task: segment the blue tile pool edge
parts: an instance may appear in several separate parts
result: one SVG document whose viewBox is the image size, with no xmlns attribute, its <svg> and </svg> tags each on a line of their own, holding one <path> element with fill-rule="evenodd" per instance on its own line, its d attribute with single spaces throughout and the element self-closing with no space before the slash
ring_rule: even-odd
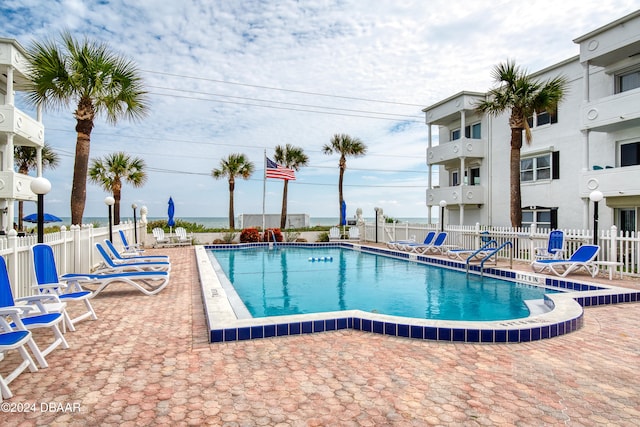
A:
<svg viewBox="0 0 640 427">
<path fill-rule="evenodd" d="M 378 334 L 426 340 L 467 343 L 519 343 L 551 338 L 572 332 L 582 327 L 584 311 L 582 307 L 635 302 L 640 301 L 640 292 L 628 289 L 558 279 L 542 275 L 522 273 L 494 268 L 485 269 L 484 275 L 539 284 L 567 292 L 545 295 L 545 304 L 551 308 L 549 312 L 525 318 L 503 321 L 479 322 L 434 320 L 409 318 L 372 313 L 356 310 L 263 318 L 237 319 L 207 253 L 208 249 L 230 249 L 229 245 L 196 246 L 196 257 L 199 270 L 205 313 L 209 330 L 209 341 L 214 343 L 315 333 L 344 329 L 351 329 Z M 280 243 L 276 245 L 289 246 L 318 247 L 337 246 L 411 260 L 453 269 L 464 269 L 464 264 L 445 259 L 388 250 L 383 248 L 363 246 L 351 243 L 332 242 L 328 243 Z M 265 242 L 230 246 L 234 249 L 267 245 Z M 473 270 L 470 274 L 479 274 Z"/>
</svg>

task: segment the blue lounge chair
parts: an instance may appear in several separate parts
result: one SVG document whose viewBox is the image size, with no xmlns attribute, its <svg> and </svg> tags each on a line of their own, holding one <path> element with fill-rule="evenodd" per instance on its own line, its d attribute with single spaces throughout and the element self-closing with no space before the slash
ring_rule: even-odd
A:
<svg viewBox="0 0 640 427">
<path fill-rule="evenodd" d="M 171 264 L 167 261 L 138 262 L 136 261 L 126 260 L 122 262 L 118 261 L 118 262 L 111 258 L 104 247 L 100 243 L 96 243 L 95 246 L 102 259 L 102 264 L 93 272 L 99 274 L 110 274 L 126 272 L 138 271 L 142 272 L 147 271 L 156 271 L 154 272 L 164 271 L 169 272 L 171 268 Z"/>
<path fill-rule="evenodd" d="M 534 253 L 535 258 L 539 260 L 542 259 L 560 259 L 565 251 L 565 238 L 563 230 L 552 230 L 549 235 L 547 246 L 546 248 L 535 248 Z"/>
<path fill-rule="evenodd" d="M 429 231 L 426 236 L 422 243 L 418 243 L 414 241 L 413 242 L 399 243 L 395 245 L 396 249 L 406 251 L 411 251 L 415 248 L 421 247 L 425 247 L 433 244 L 434 240 L 436 236 L 436 231 Z"/>
<path fill-rule="evenodd" d="M 32 247 L 32 254 L 34 270 L 34 274 L 36 282 L 33 286 L 42 294 L 55 294 L 63 302 L 82 302 L 86 308 L 86 312 L 79 316 L 68 321 L 67 325 L 73 332 L 75 329 L 74 325 L 83 320 L 89 318 L 97 321 L 97 316 L 89 300 L 93 297 L 93 293 L 82 288 L 79 280 L 66 281 L 58 275 L 55 259 L 52 248 L 45 244 L 37 244 Z"/>
<path fill-rule="evenodd" d="M 123 246 L 123 250 L 122 255 L 141 255 L 145 251 L 136 244 L 134 245 L 129 244 L 125 234 L 123 230 L 119 230 L 118 232 Z"/>
<path fill-rule="evenodd" d="M 443 244 L 447 237 L 447 232 L 439 232 L 431 243 L 425 244 L 408 245 L 406 250 L 410 250 L 412 252 L 421 254 L 436 253 L 443 253 L 451 247 Z"/>
<path fill-rule="evenodd" d="M 28 345 L 34 353 L 39 351 L 32 338 L 31 332 L 26 329 L 22 323 L 17 309 L 5 309 L 0 311 L 0 343 L 0 361 L 4 360 L 4 353 L 14 349 L 18 350 L 22 358 L 22 362 L 8 374 L 4 376 L 0 373 L 0 401 L 14 397 L 8 385 L 15 379 L 28 367 L 31 372 L 36 372 L 38 369 L 24 345 Z M 17 325 L 13 329 L 10 325 L 10 321 Z"/>
<path fill-rule="evenodd" d="M 9 326 L 12 330 L 21 324 L 15 319 L 18 318 L 22 325 L 28 330 L 47 328 L 53 332 L 54 340 L 47 348 L 41 351 L 34 342 L 34 355 L 43 369 L 48 366 L 44 358 L 57 347 L 60 346 L 64 349 L 70 348 L 61 331 L 59 325 L 64 319 L 63 314 L 59 312 L 55 313 L 46 312 L 45 303 L 53 300 L 54 304 L 60 302 L 57 296 L 35 295 L 37 296 L 19 298 L 14 300 L 7 269 L 5 259 L 0 256 L 0 313 L 4 310 L 16 310 L 15 314 L 11 317 L 15 320 Z M 26 305 L 16 305 L 16 301 L 26 303 Z"/>
<path fill-rule="evenodd" d="M 540 273 L 548 270 L 557 276 L 564 277 L 583 268 L 593 277 L 597 276 L 599 268 L 595 261 L 600 249 L 598 245 L 583 245 L 574 252 L 569 259 L 545 259 L 533 261 L 531 265 L 533 271 Z"/>
<path fill-rule="evenodd" d="M 105 239 L 104 242 L 106 248 L 109 254 L 116 264 L 120 263 L 135 262 L 169 262 L 169 257 L 165 255 L 133 255 L 125 256 L 117 250 L 113 244 L 109 239 Z"/>
<path fill-rule="evenodd" d="M 145 271 L 129 271 L 101 274 L 83 274 L 71 273 L 58 277 L 52 250 L 49 246 L 41 244 L 35 251 L 38 253 L 42 266 L 35 271 L 39 282 L 36 286 L 41 288 L 62 289 L 66 287 L 73 289 L 78 293 L 89 294 L 89 298 L 96 295 L 113 283 L 124 283 L 134 287 L 147 295 L 153 295 L 159 292 L 169 284 L 170 277 L 168 272 Z M 96 289 L 91 292 L 83 289 L 82 285 L 97 285 Z M 88 312 L 93 314 L 93 318 L 97 319 L 87 298 L 85 301 L 88 306 Z M 74 322 L 84 319 L 89 314 L 85 314 L 77 318 Z M 58 296 L 64 302 L 66 294 L 62 293 Z"/>
<path fill-rule="evenodd" d="M 408 238 L 410 239 L 402 240 L 390 241 L 386 243 L 388 248 L 393 249 L 398 249 L 397 245 L 402 245 L 407 244 L 416 243 L 415 237 L 417 236 L 413 235 Z"/>
</svg>

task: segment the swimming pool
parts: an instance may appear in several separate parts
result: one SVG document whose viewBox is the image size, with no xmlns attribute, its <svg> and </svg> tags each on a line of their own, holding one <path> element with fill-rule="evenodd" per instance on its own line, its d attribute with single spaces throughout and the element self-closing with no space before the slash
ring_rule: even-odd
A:
<svg viewBox="0 0 640 427">
<path fill-rule="evenodd" d="M 397 316 L 430 319 L 475 321 L 515 319 L 527 317 L 530 313 L 526 300 L 543 300 L 545 292 L 553 292 L 540 287 L 511 282 L 491 277 L 480 277 L 442 268 L 339 247 L 321 248 L 290 247 L 271 249 L 267 247 L 250 247 L 240 250 L 213 250 L 209 253 L 214 256 L 252 317 L 263 317 L 350 310 L 360 310 Z"/>
<path fill-rule="evenodd" d="M 210 343 L 229 342 L 348 329 L 378 334 L 424 340 L 476 343 L 519 343 L 551 338 L 569 333 L 581 328 L 584 320 L 584 307 L 640 301 L 640 291 L 580 281 L 572 278 L 559 278 L 505 268 L 489 267 L 483 271 L 485 279 L 489 277 L 501 278 L 515 282 L 540 285 L 565 291 L 545 294 L 541 309 L 524 318 L 492 321 L 462 321 L 416 318 L 363 311 L 358 309 L 254 318 L 246 309 L 218 262 L 211 259 L 208 249 L 229 249 L 229 245 L 197 245 L 195 252 Z M 440 257 L 410 254 L 379 247 L 342 242 L 328 243 L 278 243 L 278 247 L 306 247 L 323 251 L 328 248 L 337 247 L 408 260 L 465 272 L 464 263 Z M 252 247 L 265 247 L 266 243 L 232 245 L 237 252 Z M 479 266 L 471 266 L 470 274 L 480 275 Z"/>
</svg>

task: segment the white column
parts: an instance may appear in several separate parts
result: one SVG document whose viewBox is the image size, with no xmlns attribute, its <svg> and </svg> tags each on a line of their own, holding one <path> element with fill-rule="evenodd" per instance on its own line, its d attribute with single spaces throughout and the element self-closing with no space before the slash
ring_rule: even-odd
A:
<svg viewBox="0 0 640 427">
<path fill-rule="evenodd" d="M 583 161 L 582 170 L 587 172 L 590 168 L 589 164 L 590 162 L 589 147 L 589 143 L 590 131 L 588 130 L 584 130 L 583 132 L 582 130 L 583 142 Z"/>
<path fill-rule="evenodd" d="M 583 99 L 585 102 L 589 102 L 590 96 L 590 91 L 589 86 L 590 82 L 589 75 L 589 61 L 586 61 L 582 63 L 583 71 Z"/>
<path fill-rule="evenodd" d="M 11 66 L 7 67 L 7 72 L 6 95 L 6 104 L 12 106 L 14 106 L 14 100 L 13 77 L 13 68 L 14 67 Z"/>
<path fill-rule="evenodd" d="M 461 121 L 461 125 L 460 137 L 461 139 L 465 138 L 466 117 L 465 111 L 466 110 L 462 110 L 460 111 Z"/>
</svg>

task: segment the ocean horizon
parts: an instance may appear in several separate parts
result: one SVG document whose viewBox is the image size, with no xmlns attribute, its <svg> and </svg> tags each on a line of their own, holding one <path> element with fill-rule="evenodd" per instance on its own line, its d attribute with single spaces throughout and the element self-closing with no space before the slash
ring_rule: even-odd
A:
<svg viewBox="0 0 640 427">
<path fill-rule="evenodd" d="M 200 224 L 207 228 L 227 228 L 229 224 L 228 217 L 175 217 L 176 220 L 180 220 L 192 223 Z M 331 226 L 339 224 L 339 217 L 310 217 L 309 221 L 311 227 L 318 226 Z M 82 221 L 86 224 L 96 224 L 100 226 L 106 226 L 109 220 L 105 217 L 84 217 Z M 395 218 L 402 223 L 421 224 L 427 224 L 427 218 Z M 51 225 L 60 225 L 71 226 L 71 217 L 61 217 L 62 223 L 51 223 Z M 148 217 L 147 221 L 167 220 L 166 216 L 162 217 Z M 121 216 L 121 222 L 129 221 L 133 222 L 133 216 Z M 374 218 L 364 217 L 365 221 L 369 222 L 373 222 Z M 141 218 L 137 217 L 138 222 Z"/>
</svg>

